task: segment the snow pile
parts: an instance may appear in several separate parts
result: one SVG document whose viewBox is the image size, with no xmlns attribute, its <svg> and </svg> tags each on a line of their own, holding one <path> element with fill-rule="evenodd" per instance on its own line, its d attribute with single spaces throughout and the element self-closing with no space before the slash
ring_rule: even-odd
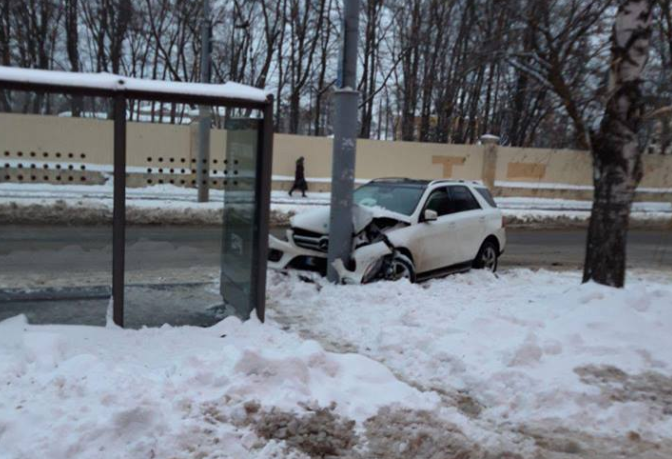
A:
<svg viewBox="0 0 672 459">
<path fill-rule="evenodd" d="M 98 224 L 111 222 L 113 206 L 113 191 L 112 182 L 108 181 L 105 185 L 69 185 L 0 183 L 0 221 L 16 224 L 60 224 L 77 225 Z M 164 184 L 140 188 L 127 188 L 127 222 L 135 224 L 202 225 L 219 225 L 222 221 L 224 194 L 222 190 L 212 189 L 209 203 L 197 203 L 195 189 Z M 289 216 L 318 207 L 328 205 L 329 194 L 311 192 L 307 198 L 289 197 L 286 191 L 272 191 L 271 225 L 287 225 Z"/>
<path fill-rule="evenodd" d="M 318 280 L 316 284 L 289 281 L 279 273 L 271 281 L 271 317 L 323 340 L 329 348 L 357 351 L 385 364 L 403 380 L 424 389 L 442 394 L 451 421 L 462 422 L 461 429 L 468 431 L 463 415 L 491 426 L 563 428 L 599 435 L 627 435 L 633 432 L 645 438 L 669 437 L 672 427 L 672 285 L 667 278 L 630 279 L 628 289 L 616 290 L 593 284 L 581 285 L 578 274 L 513 270 L 497 276 L 478 271 L 416 286 L 403 282 L 343 287 L 335 287 Z"/>
<path fill-rule="evenodd" d="M 430 393 L 424 394 L 399 381 L 382 365 L 361 355 L 328 353 L 316 342 L 303 340 L 272 325 L 262 325 L 253 320 L 243 324 L 232 317 L 209 329 L 167 327 L 135 331 L 112 328 L 65 326 L 31 326 L 20 316 L 0 322 L 0 458 L 46 457 L 53 458 L 219 457 L 246 458 L 285 457 L 284 441 L 260 439 L 242 420 L 251 412 L 273 409 L 306 414 L 307 407 L 327 407 L 335 402 L 335 414 L 361 423 L 374 415 L 383 407 L 435 409 L 439 397 Z"/>
<path fill-rule="evenodd" d="M 62 185 L 29 183 L 0 183 L 0 220 L 18 224 L 50 223 L 85 224 L 98 223 L 110 221 L 113 204 L 112 193 L 112 180 L 102 185 Z M 127 221 L 136 224 L 220 224 L 224 191 L 212 188 L 210 203 L 196 203 L 196 189 L 163 184 L 139 188 L 127 188 Z M 541 198 L 495 198 L 509 225 L 529 228 L 540 227 L 585 227 L 589 219 L 592 202 Z M 291 216 L 314 209 L 329 206 L 330 193 L 310 192 L 305 199 L 298 194 L 289 197 L 287 191 L 272 191 L 271 200 L 271 217 L 273 225 L 288 225 Z M 672 222 L 672 202 L 642 202 L 634 204 L 631 216 L 633 227 L 665 227 Z"/>
</svg>

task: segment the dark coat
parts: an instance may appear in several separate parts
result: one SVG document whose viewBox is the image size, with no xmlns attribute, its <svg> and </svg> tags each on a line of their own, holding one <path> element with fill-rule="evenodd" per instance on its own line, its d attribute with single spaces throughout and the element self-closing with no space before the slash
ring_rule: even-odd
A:
<svg viewBox="0 0 672 459">
<path fill-rule="evenodd" d="M 305 182 L 305 169 L 303 163 L 304 162 L 297 162 L 295 172 L 295 182 L 299 183 L 300 182 Z"/>
<path fill-rule="evenodd" d="M 305 170 L 303 161 L 300 160 L 296 162 L 295 177 L 293 185 L 292 190 L 297 189 L 303 191 L 307 190 L 307 183 L 305 177 Z"/>
</svg>

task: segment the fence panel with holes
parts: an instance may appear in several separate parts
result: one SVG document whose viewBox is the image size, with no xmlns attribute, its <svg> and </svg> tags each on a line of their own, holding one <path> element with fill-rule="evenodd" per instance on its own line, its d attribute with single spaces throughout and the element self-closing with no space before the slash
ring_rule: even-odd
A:
<svg viewBox="0 0 672 459">
<path fill-rule="evenodd" d="M 0 132 L 3 170 L 2 181 L 6 183 L 46 183 L 51 184 L 80 183 L 103 185 L 107 175 L 112 174 L 112 122 L 93 119 L 77 118 L 65 118 L 54 115 L 49 116 L 29 114 L 3 113 L 0 116 Z M 103 100 L 98 100 L 97 104 L 104 104 Z"/>
<path fill-rule="evenodd" d="M 105 113 L 83 113 L 91 118 L 53 117 L 26 114 L 0 113 L 0 130 L 4 151 L 0 181 L 15 183 L 19 181 L 84 183 L 103 186 L 113 167 L 100 152 L 112 146 L 105 144 L 112 139 L 102 134 L 112 122 Z M 174 110 L 167 104 L 144 105 L 129 110 L 128 136 L 128 185 L 132 188 L 171 185 L 182 188 L 196 188 L 198 177 L 198 126 L 195 110 L 179 106 Z M 592 200 L 592 161 L 590 152 L 498 146 L 495 167 L 495 193 L 500 196 L 536 197 Z M 456 145 L 360 140 L 357 147 L 357 179 L 363 181 L 378 177 L 401 175 L 426 179 L 452 178 L 478 181 L 484 177 L 484 147 L 480 145 Z M 306 157 L 306 170 L 310 191 L 330 191 L 332 139 L 282 134 L 275 136 L 273 173 L 275 189 L 289 189 L 292 185 L 296 159 L 300 156 Z M 672 155 L 644 155 L 644 176 L 637 198 L 646 201 L 669 201 L 672 197 Z M 213 123 L 207 179 L 213 189 L 223 189 L 230 174 L 224 151 L 216 145 L 226 145 L 227 134 L 223 123 Z M 47 167 L 45 174 L 26 174 L 24 168 Z M 67 150 L 74 142 L 80 147 L 72 151 Z M 224 111 L 217 116 L 225 119 Z M 69 115 L 67 110 L 58 113 Z"/>
<path fill-rule="evenodd" d="M 28 114 L 0 113 L 0 137 L 2 141 L 2 183 L 83 183 L 93 185 L 106 185 L 112 174 L 112 159 L 109 154 L 112 147 L 112 120 L 91 118 L 77 118 Z M 198 123 L 187 116 L 177 117 L 171 121 L 169 117 L 142 117 L 129 113 L 129 122 L 127 126 L 127 159 L 128 187 L 138 188 L 156 185 L 172 185 L 180 187 L 197 187 L 197 170 L 203 164 L 198 164 Z M 212 126 L 209 164 L 205 165 L 209 176 L 210 186 L 215 189 L 223 190 L 229 173 L 226 157 L 226 131 L 218 125 Z M 97 114 L 101 118 L 106 114 Z"/>
</svg>

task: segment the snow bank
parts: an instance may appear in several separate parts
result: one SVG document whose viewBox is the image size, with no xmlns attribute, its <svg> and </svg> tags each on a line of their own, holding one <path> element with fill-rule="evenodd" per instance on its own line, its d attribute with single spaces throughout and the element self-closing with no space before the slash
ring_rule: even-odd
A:
<svg viewBox="0 0 672 459">
<path fill-rule="evenodd" d="M 496 187 L 507 188 L 538 189 L 551 190 L 568 190 L 591 191 L 595 189 L 592 185 L 579 185 L 563 183 L 533 182 L 500 181 L 499 180 L 494 182 Z M 664 194 L 672 192 L 672 188 L 661 188 L 639 187 L 636 190 L 641 193 Z"/>
<path fill-rule="evenodd" d="M 102 185 L 63 185 L 23 183 L 19 184 L 5 183 L 0 184 L 0 220 L 17 224 L 93 224 L 111 221 L 112 203 L 112 181 Z M 223 190 L 211 189 L 211 201 L 207 203 L 196 203 L 196 190 L 166 184 L 139 188 L 127 188 L 127 221 L 133 224 L 197 224 L 216 225 L 221 224 Z M 554 228 L 585 228 L 589 219 L 592 203 L 588 201 L 536 198 L 497 198 L 497 202 L 504 214 L 507 224 L 512 227 L 549 229 Z M 288 225 L 291 216 L 316 208 L 328 206 L 330 201 L 330 193 L 309 192 L 307 198 L 295 196 L 291 197 L 284 191 L 273 191 L 271 199 L 271 219 L 273 225 L 281 226 Z M 672 222 L 672 202 L 640 202 L 634 204 L 631 216 L 632 228 L 653 229 L 666 229 Z"/>
<path fill-rule="evenodd" d="M 245 404 L 256 400 L 265 410 L 272 407 L 291 412 L 305 411 L 304 404 L 328 406 L 335 401 L 337 414 L 360 422 L 374 415 L 385 405 L 433 409 L 438 401 L 436 395 L 422 393 L 397 380 L 386 367 L 361 355 L 328 353 L 316 342 L 303 340 L 272 325 L 262 325 L 252 320 L 244 324 L 232 317 L 209 329 L 183 327 L 139 330 L 70 326 L 31 326 L 20 316 L 0 323 L 0 458 L 46 457 L 53 458 L 221 457 L 244 458 L 273 457 L 274 444 L 267 443 L 263 449 L 253 449 L 257 437 L 250 429 L 235 421 L 245 414 Z"/>
<path fill-rule="evenodd" d="M 447 413 L 453 423 L 462 419 L 462 430 L 469 431 L 462 415 L 474 416 L 478 423 L 514 429 L 524 426 L 566 429 L 621 437 L 633 431 L 645 438 L 669 437 L 672 425 L 672 283 L 669 277 L 630 279 L 628 289 L 618 290 L 592 284 L 580 285 L 579 274 L 513 270 L 497 276 L 478 271 L 416 286 L 403 282 L 343 287 L 290 281 L 278 274 L 271 280 L 270 295 L 274 299 L 268 317 L 306 331 L 334 348 L 360 352 L 385 364 L 403 380 L 423 389 L 438 391 L 453 409 Z"/>
</svg>

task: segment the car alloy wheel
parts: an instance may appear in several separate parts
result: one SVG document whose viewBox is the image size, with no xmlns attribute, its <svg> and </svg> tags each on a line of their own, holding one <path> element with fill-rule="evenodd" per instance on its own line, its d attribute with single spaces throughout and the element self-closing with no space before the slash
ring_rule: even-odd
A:
<svg viewBox="0 0 672 459">
<path fill-rule="evenodd" d="M 385 280 L 395 281 L 403 279 L 407 279 L 411 282 L 415 282 L 415 270 L 412 261 L 407 257 L 401 254 L 396 254 L 389 262 L 385 271 Z"/>
<path fill-rule="evenodd" d="M 492 243 L 486 242 L 482 247 L 476 264 L 476 268 L 480 269 L 484 269 L 493 272 L 497 270 L 498 256 L 496 248 Z"/>
</svg>

